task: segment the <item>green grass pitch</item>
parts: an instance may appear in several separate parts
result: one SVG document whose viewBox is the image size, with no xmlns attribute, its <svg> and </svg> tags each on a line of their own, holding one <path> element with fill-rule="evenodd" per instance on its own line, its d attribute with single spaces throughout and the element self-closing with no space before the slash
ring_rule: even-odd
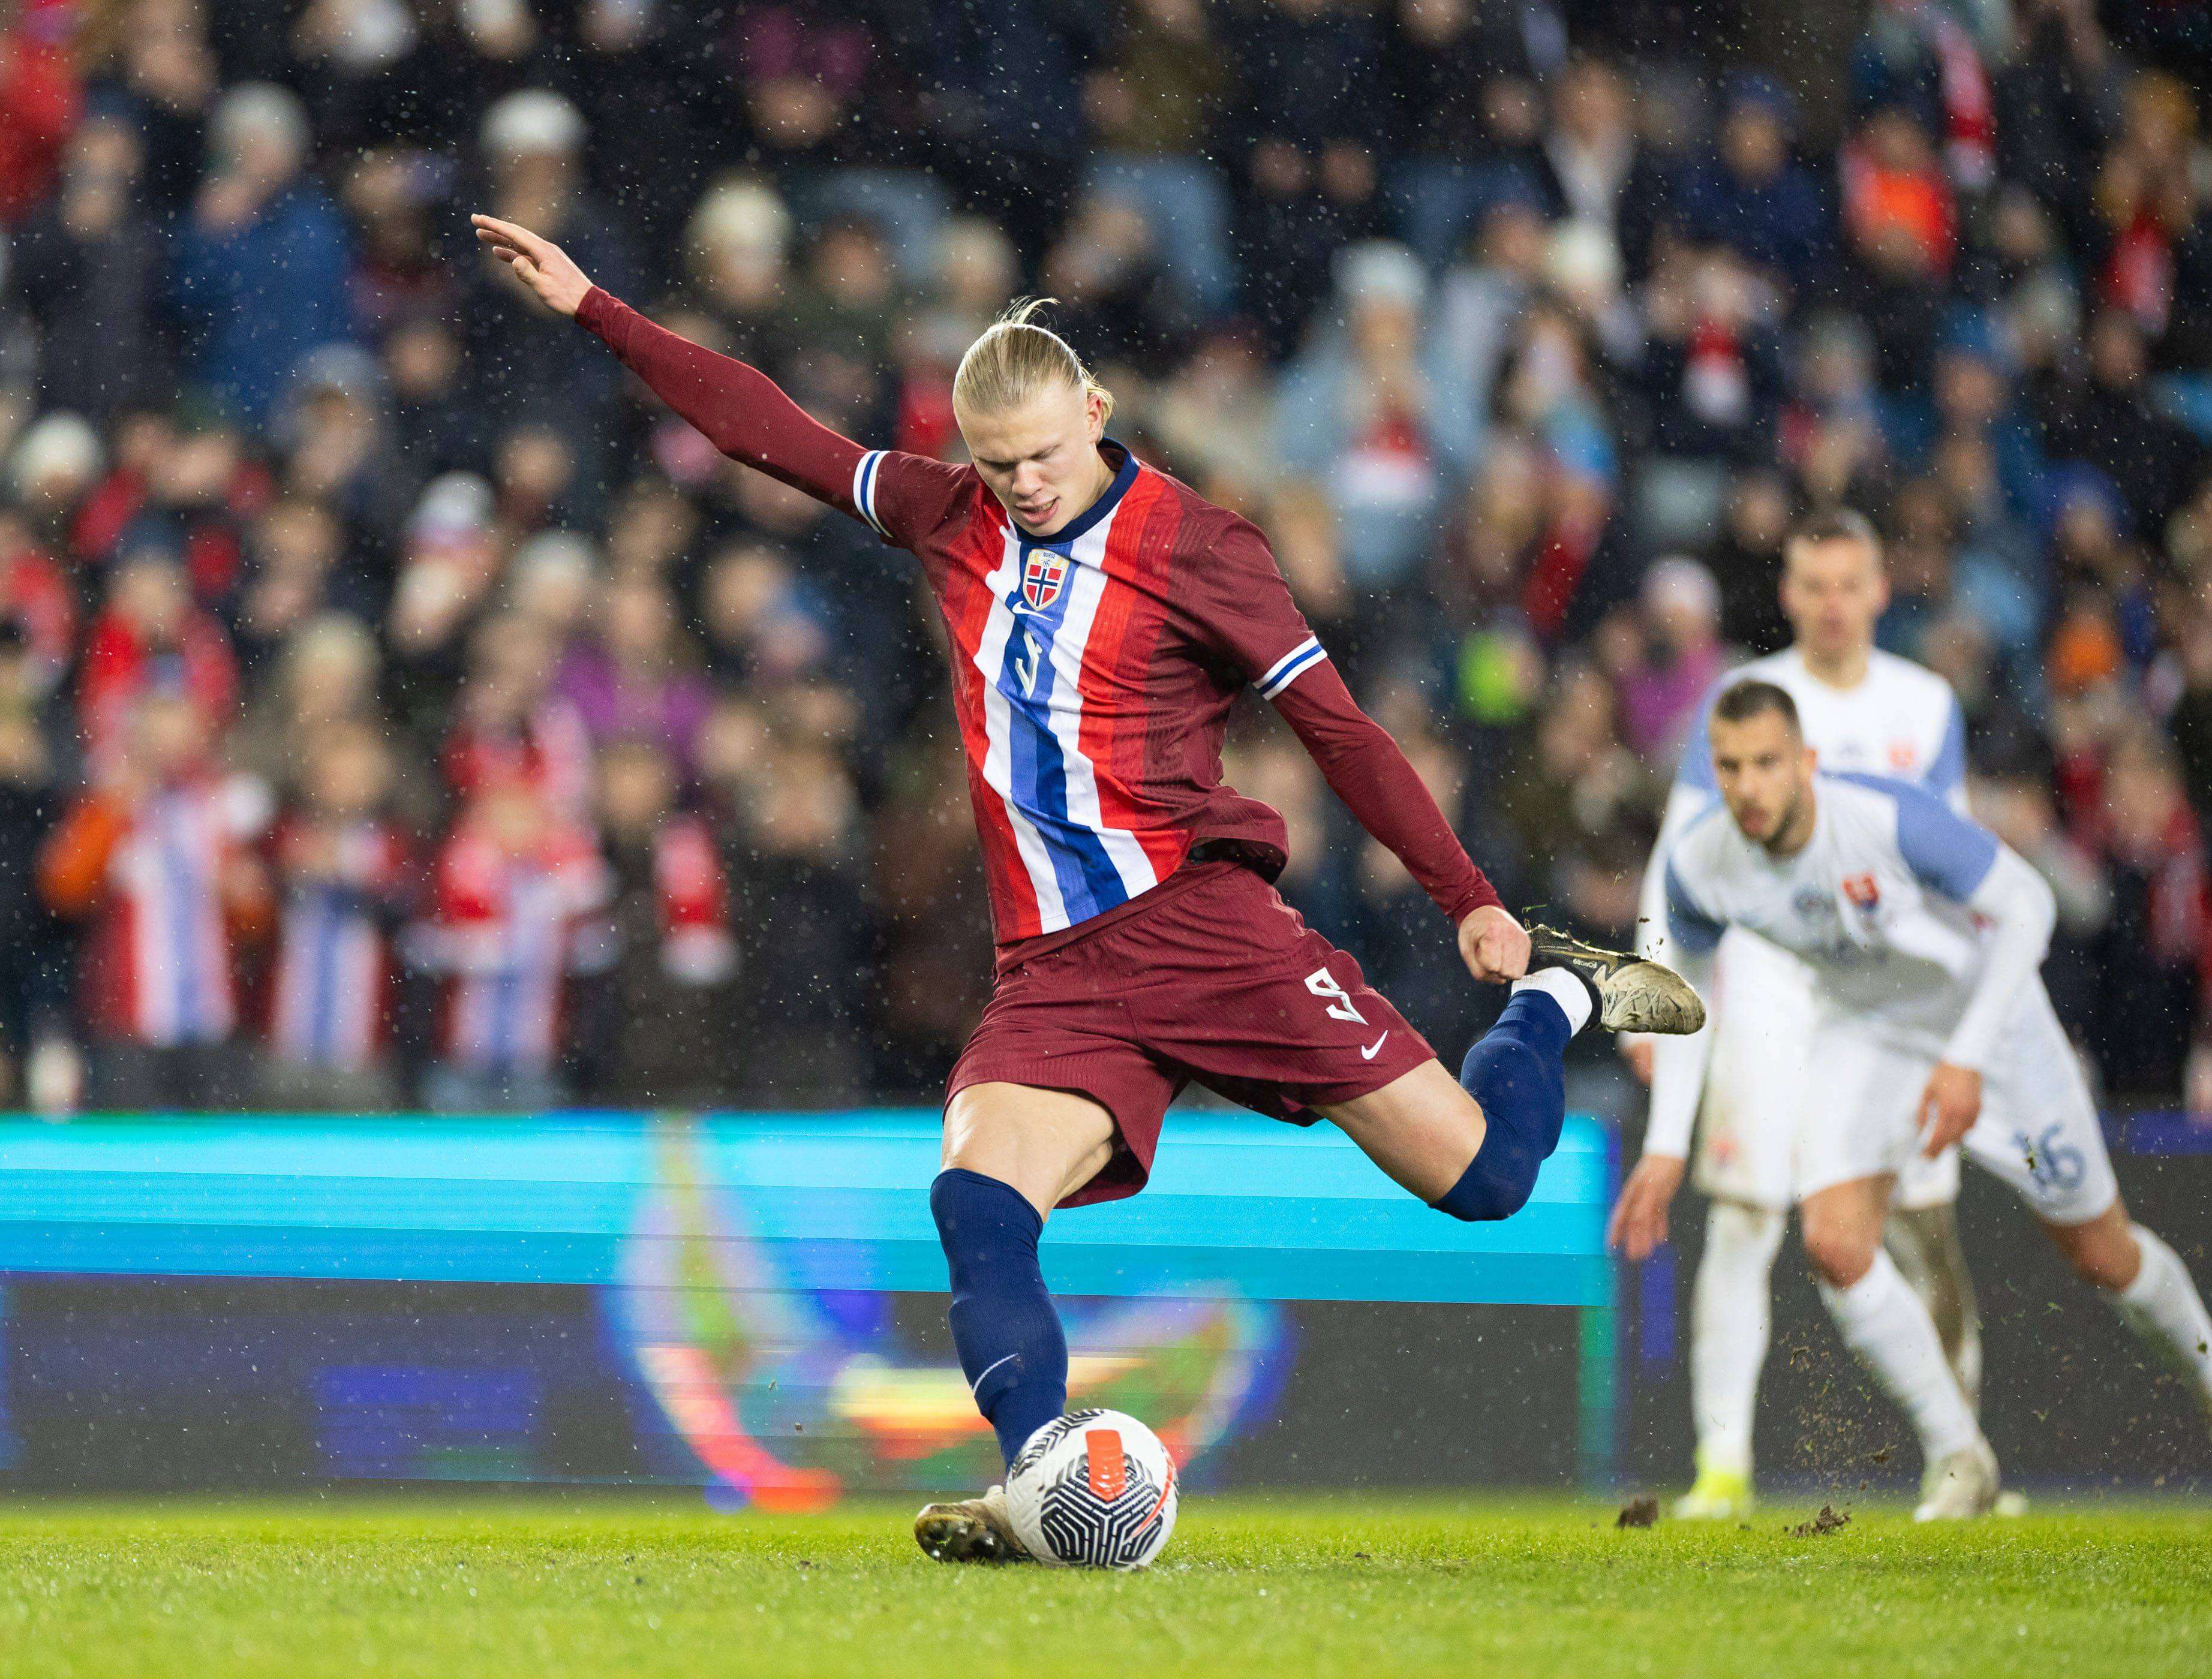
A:
<svg viewBox="0 0 2212 1679">
<path fill-rule="evenodd" d="M 720 1516 L 693 1505 L 583 1500 L 0 1505 L 0 1673 L 12 1679 L 529 1676 L 1007 1676 L 1025 1679 L 1440 1675 L 1585 1679 L 1615 1674 L 2204 1675 L 2212 1670 L 2212 1507 L 2177 1503 L 2095 1506 L 1931 1530 L 1892 1510 L 1862 1510 L 1842 1529 L 1800 1537 L 1789 1530 L 1812 1511 L 1776 1504 L 1741 1527 L 1616 1528 L 1610 1505 L 1341 1498 L 1281 1500 L 1194 1497 L 1162 1564 L 1135 1577 L 945 1567 L 919 1555 L 902 1506 L 852 1506 L 825 1517 Z"/>
</svg>

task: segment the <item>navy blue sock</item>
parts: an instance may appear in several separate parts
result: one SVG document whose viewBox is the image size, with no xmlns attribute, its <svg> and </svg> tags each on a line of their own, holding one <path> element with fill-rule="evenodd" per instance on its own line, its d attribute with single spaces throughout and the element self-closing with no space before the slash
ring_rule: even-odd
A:
<svg viewBox="0 0 2212 1679">
<path fill-rule="evenodd" d="M 1483 1109 L 1488 1130 L 1478 1154 L 1450 1191 L 1434 1203 L 1439 1209 L 1466 1221 L 1495 1221 L 1509 1217 L 1527 1203 L 1541 1163 L 1558 1146 L 1565 1114 L 1562 1054 L 1572 1034 L 1565 1012 L 1555 999 L 1538 989 L 1514 992 L 1491 1031 L 1470 1048 L 1459 1079 Z"/>
<path fill-rule="evenodd" d="M 931 1205 L 948 1263 L 951 1298 L 949 1318 L 959 1357 L 979 1409 L 994 1427 L 1008 1464 L 1035 1431 L 1066 1410 L 1068 1358 L 1064 1333 L 1045 1285 L 1037 1255 L 1043 1218 L 1018 1191 L 1001 1181 L 962 1168 L 943 1171 L 931 1186 Z"/>
</svg>

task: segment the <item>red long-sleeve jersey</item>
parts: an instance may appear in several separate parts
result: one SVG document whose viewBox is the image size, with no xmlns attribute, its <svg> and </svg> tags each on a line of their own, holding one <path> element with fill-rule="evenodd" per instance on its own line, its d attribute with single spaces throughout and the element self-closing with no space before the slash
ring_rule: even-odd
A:
<svg viewBox="0 0 2212 1679">
<path fill-rule="evenodd" d="M 1094 505 L 1048 538 L 1023 533 L 972 468 L 860 446 L 812 420 L 759 371 L 665 332 L 595 287 L 577 315 L 651 389 L 722 452 L 868 523 L 886 541 L 916 555 L 943 616 L 953 654 L 954 692 L 1003 966 L 1115 914 L 1167 880 L 1197 846 L 1234 848 L 1271 878 L 1285 864 L 1285 829 L 1278 813 L 1223 785 L 1220 755 L 1231 703 L 1248 684 L 1273 703 L 1366 830 L 1390 848 L 1454 922 L 1498 899 L 1395 743 L 1358 707 L 1318 644 L 1257 529 L 1107 442 L 1115 480 Z"/>
</svg>

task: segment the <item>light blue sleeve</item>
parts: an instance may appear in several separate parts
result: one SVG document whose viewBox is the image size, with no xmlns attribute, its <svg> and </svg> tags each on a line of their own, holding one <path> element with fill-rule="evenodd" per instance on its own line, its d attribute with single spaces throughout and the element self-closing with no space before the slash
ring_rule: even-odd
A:
<svg viewBox="0 0 2212 1679">
<path fill-rule="evenodd" d="M 1987 876 L 1998 854 L 1998 840 L 1990 831 L 1956 811 L 1941 797 L 1925 789 L 1903 783 L 1891 783 L 1882 785 L 1897 801 L 1897 837 L 1899 853 L 1908 868 L 1923 886 L 1958 903 L 1968 902 Z"/>
<path fill-rule="evenodd" d="M 1717 784 L 1712 765 L 1710 726 L 1711 716 L 1720 690 L 1717 686 L 1698 705 L 1692 726 L 1685 737 L 1676 767 L 1676 783 L 1705 794 L 1717 794 Z"/>
<path fill-rule="evenodd" d="M 1954 809 L 1960 803 L 1966 775 L 1966 724 L 1961 706 L 1954 697 L 1951 701 L 1945 734 L 1936 756 L 1923 777 L 1922 785 Z"/>
<path fill-rule="evenodd" d="M 1669 933 L 1686 950 L 1698 956 L 1708 955 L 1716 949 L 1726 927 L 1694 902 L 1671 858 L 1665 870 L 1667 912 Z"/>
</svg>

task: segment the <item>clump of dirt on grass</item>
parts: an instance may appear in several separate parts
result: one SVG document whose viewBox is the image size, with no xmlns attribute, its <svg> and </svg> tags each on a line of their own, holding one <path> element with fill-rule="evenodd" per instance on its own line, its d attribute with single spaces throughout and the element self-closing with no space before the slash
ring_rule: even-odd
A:
<svg viewBox="0 0 2212 1679">
<path fill-rule="evenodd" d="M 1851 1518 L 1848 1513 L 1838 1513 L 1830 1504 L 1824 1504 L 1816 1515 L 1808 1521 L 1799 1524 L 1789 1530 L 1792 1537 L 1802 1538 L 1823 1536 L 1841 1529 L 1849 1524 Z"/>
<path fill-rule="evenodd" d="M 1654 1526 L 1658 1516 L 1657 1499 L 1651 1495 L 1641 1495 L 1633 1499 L 1620 1510 L 1616 1522 L 1616 1529 L 1642 1529 Z"/>
</svg>

